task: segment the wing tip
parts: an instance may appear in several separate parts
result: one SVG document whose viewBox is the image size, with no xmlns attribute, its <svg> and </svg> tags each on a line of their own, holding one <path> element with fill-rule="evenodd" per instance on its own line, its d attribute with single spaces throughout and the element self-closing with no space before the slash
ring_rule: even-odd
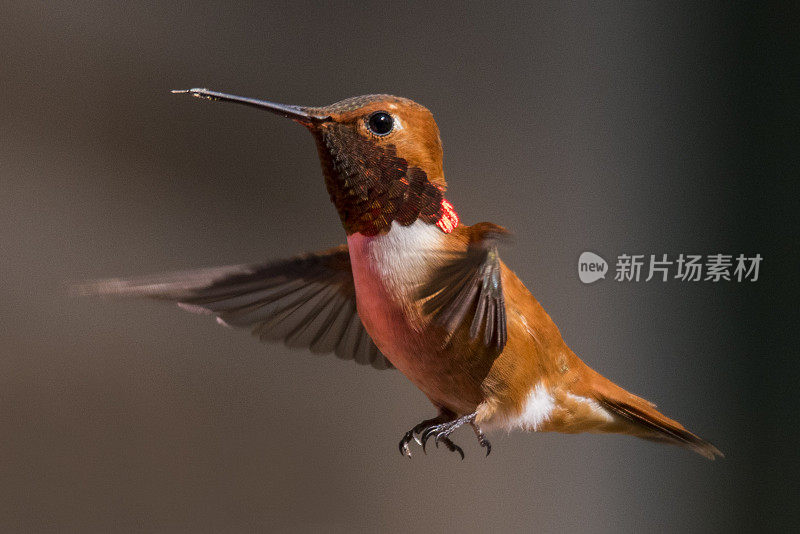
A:
<svg viewBox="0 0 800 534">
<path fill-rule="evenodd" d="M 124 296 L 132 293 L 134 288 L 132 288 L 129 281 L 119 278 L 110 278 L 76 283 L 69 283 L 67 286 L 67 291 L 70 296 L 76 297 L 99 296 Z"/>
</svg>

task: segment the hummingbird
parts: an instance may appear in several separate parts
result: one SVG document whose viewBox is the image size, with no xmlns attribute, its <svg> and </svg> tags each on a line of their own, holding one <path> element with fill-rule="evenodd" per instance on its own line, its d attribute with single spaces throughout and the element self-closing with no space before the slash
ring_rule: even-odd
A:
<svg viewBox="0 0 800 534">
<path fill-rule="evenodd" d="M 510 232 L 491 222 L 463 225 L 454 206 L 447 200 L 441 136 L 431 111 L 410 99 L 381 94 L 352 97 L 324 107 L 287 105 L 198 88 L 174 91 L 205 99 L 243 104 L 286 117 L 308 129 L 315 139 L 325 185 L 346 234 L 346 243 L 327 250 L 261 264 L 237 265 L 129 279 L 116 278 L 90 282 L 77 288 L 78 293 L 142 297 L 174 302 L 187 311 L 213 315 L 221 325 L 249 329 L 258 338 L 325 353 L 381 370 L 397 369 L 427 396 L 437 413 L 403 433 L 398 450 L 409 458 L 414 442 L 425 451 L 430 440 L 464 458 L 463 449 L 450 438 L 456 429 L 469 425 L 487 456 L 492 448 L 485 432 L 497 429 L 533 431 L 616 433 L 681 446 L 713 460 L 721 451 L 655 409 L 654 404 L 621 388 L 589 367 L 568 347 L 553 320 L 510 268 L 500 259 L 499 248 Z"/>
</svg>

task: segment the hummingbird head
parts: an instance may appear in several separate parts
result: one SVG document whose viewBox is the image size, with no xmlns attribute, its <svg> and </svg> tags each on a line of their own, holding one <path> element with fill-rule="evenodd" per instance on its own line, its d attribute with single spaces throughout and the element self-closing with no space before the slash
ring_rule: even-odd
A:
<svg viewBox="0 0 800 534">
<path fill-rule="evenodd" d="M 459 223 L 452 207 L 443 197 L 446 186 L 442 164 L 443 153 L 438 129 L 430 110 L 408 99 L 389 95 L 369 95 L 349 98 L 325 107 L 293 106 L 246 98 L 200 89 L 191 89 L 186 91 L 173 91 L 208 99 L 231 101 L 262 108 L 292 119 L 309 129 L 315 138 L 326 184 L 331 200 L 337 209 L 346 232 L 373 235 L 388 231 L 395 220 L 402 225 L 409 225 L 419 219 L 429 223 L 437 223 L 446 232 Z"/>
</svg>

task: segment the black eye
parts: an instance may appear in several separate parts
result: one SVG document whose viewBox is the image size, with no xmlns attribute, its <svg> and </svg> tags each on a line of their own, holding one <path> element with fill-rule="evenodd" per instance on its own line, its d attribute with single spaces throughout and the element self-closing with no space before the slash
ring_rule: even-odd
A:
<svg viewBox="0 0 800 534">
<path fill-rule="evenodd" d="M 367 125 L 370 130 L 375 134 L 380 135 L 385 135 L 391 132 L 393 128 L 393 119 L 391 115 L 386 112 L 380 111 L 374 113 L 368 118 Z"/>
</svg>

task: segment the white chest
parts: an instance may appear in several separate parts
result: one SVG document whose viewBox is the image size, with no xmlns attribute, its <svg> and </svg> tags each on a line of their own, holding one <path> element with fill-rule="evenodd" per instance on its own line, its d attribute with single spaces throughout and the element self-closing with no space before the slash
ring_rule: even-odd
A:
<svg viewBox="0 0 800 534">
<path fill-rule="evenodd" d="M 369 237 L 358 234 L 348 235 L 348 243 L 356 286 L 357 294 L 362 293 L 370 286 L 379 285 L 395 299 L 402 299 L 408 297 L 428 273 L 432 257 L 440 252 L 442 241 L 446 237 L 436 226 L 419 221 L 404 227 L 395 221 L 387 234 Z"/>
</svg>

